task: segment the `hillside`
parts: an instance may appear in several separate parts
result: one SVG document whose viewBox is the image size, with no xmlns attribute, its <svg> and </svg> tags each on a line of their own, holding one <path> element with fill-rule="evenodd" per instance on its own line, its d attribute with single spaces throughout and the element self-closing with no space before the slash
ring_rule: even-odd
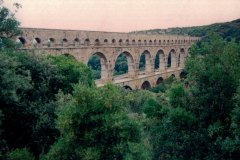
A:
<svg viewBox="0 0 240 160">
<path fill-rule="evenodd" d="M 133 33 L 138 33 L 157 34 L 172 34 L 183 35 L 198 36 L 202 37 L 206 36 L 207 33 L 212 31 L 217 33 L 223 37 L 224 39 L 231 40 L 229 39 L 234 38 L 239 42 L 240 40 L 240 19 L 235 20 L 230 22 L 221 23 L 217 23 L 209 25 L 200 26 L 188 27 L 184 27 L 180 28 L 180 27 L 164 29 L 156 29 L 141 31 L 136 31 Z"/>
</svg>

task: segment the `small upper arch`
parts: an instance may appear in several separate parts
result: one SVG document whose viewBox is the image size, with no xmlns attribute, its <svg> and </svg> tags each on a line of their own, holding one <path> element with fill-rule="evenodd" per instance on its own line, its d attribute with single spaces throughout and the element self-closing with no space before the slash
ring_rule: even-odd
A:
<svg viewBox="0 0 240 160">
<path fill-rule="evenodd" d="M 17 40 L 17 42 L 19 42 L 23 45 L 25 45 L 27 42 L 25 38 L 23 37 L 19 37 Z"/>
</svg>

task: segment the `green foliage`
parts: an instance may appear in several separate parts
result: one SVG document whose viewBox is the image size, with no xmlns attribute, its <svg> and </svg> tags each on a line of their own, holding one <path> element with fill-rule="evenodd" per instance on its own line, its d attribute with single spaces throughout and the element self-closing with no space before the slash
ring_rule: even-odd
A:
<svg viewBox="0 0 240 160">
<path fill-rule="evenodd" d="M 229 42 L 224 41 L 221 37 L 214 35 L 210 35 L 211 41 L 199 43 L 200 45 L 192 47 L 191 52 L 191 57 L 187 59 L 186 68 L 188 73 L 186 82 L 176 82 L 167 86 L 163 81 L 159 90 L 158 87 L 152 89 L 156 92 L 160 92 L 157 101 L 150 101 L 146 106 L 144 111 L 147 115 L 148 121 L 147 128 L 150 128 L 150 141 L 153 149 L 154 159 L 238 159 L 240 151 L 239 144 L 239 118 L 240 114 L 239 86 L 240 78 L 239 74 L 240 62 L 240 46 L 233 41 Z"/>
<path fill-rule="evenodd" d="M 73 90 L 73 85 L 80 82 L 87 85 L 87 86 L 91 86 L 94 85 L 93 77 L 92 74 L 91 70 L 82 63 L 77 61 L 74 57 L 70 56 L 61 55 L 59 56 L 54 56 L 50 55 L 49 57 L 52 61 L 58 68 L 60 70 L 61 80 L 57 80 L 59 81 L 54 83 L 59 83 L 54 85 L 57 87 L 62 89 L 61 90 L 65 93 L 71 93 Z"/>
<path fill-rule="evenodd" d="M 9 153 L 7 157 L 8 157 L 9 160 L 33 160 L 35 159 L 33 155 L 25 148 L 21 149 L 17 149 Z"/>
<path fill-rule="evenodd" d="M 5 7 L 4 7 L 2 3 L 0 3 L 0 49 L 4 47 L 5 48 L 9 48 L 14 47 L 14 42 L 10 39 L 20 34 L 21 33 L 18 27 L 19 27 L 20 23 L 16 20 L 15 15 L 15 13 L 11 13 L 9 9 Z M 21 6 L 19 4 L 15 4 L 15 6 L 17 9 Z M 4 2 L 2 0 L 0 2 Z"/>
<path fill-rule="evenodd" d="M 2 131 L 1 136 L 1 151 L 4 155 L 8 151 L 13 149 L 27 147 L 33 152 L 36 157 L 47 152 L 51 144 L 53 144 L 59 135 L 59 131 L 55 127 L 55 120 L 56 116 L 55 111 L 58 105 L 56 101 L 57 97 L 56 96 L 60 89 L 66 93 L 71 93 L 72 85 L 81 82 L 88 86 L 94 83 L 92 78 L 90 69 L 70 58 L 61 56 L 57 57 L 52 57 L 50 58 L 44 55 L 38 55 L 34 53 L 28 53 L 5 49 L 0 54 L 0 90 L 0 94 L 1 98 L 0 103 L 0 110 L 2 114 L 1 119 L 2 124 L 0 130 Z"/>
<path fill-rule="evenodd" d="M 154 99 L 157 97 L 154 94 L 147 90 L 134 90 L 136 91 L 127 92 L 126 95 L 128 102 L 130 111 L 134 113 L 139 113 L 139 114 L 143 113 L 144 107 L 146 102 L 147 103 L 149 99 Z"/>
<path fill-rule="evenodd" d="M 101 88 L 92 88 L 81 85 L 77 85 L 73 94 L 73 97 L 62 97 L 60 110 L 58 116 L 57 125 L 61 133 L 61 138 L 52 147 L 50 151 L 46 156 L 45 159 L 115 159 L 149 159 L 142 143 L 142 137 L 140 125 L 136 120 L 129 116 L 126 106 L 127 106 L 124 96 L 117 86 L 108 85 Z"/>
</svg>

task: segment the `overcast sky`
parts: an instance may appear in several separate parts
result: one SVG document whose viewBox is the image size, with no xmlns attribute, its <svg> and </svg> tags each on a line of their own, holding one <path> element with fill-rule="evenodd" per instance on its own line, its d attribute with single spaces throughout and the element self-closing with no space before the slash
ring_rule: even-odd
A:
<svg viewBox="0 0 240 160">
<path fill-rule="evenodd" d="M 174 27 L 191 26 L 210 24 L 212 23 L 229 21 L 240 18 L 240 0 L 4 0 L 7 7 L 11 8 L 12 4 L 15 2 L 22 4 L 22 9 L 20 9 L 16 16 L 21 23 L 21 26 L 26 27 L 47 28 L 70 29 L 84 30 L 107 31 L 125 32 L 150 29 Z"/>
</svg>

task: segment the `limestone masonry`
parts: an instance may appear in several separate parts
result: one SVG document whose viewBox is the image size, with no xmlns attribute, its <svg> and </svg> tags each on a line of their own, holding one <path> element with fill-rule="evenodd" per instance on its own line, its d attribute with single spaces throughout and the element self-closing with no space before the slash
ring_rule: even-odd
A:
<svg viewBox="0 0 240 160">
<path fill-rule="evenodd" d="M 128 88 L 135 89 L 142 88 L 144 89 L 155 85 L 159 83 L 164 79 L 170 76 L 174 76 L 179 77 L 183 69 L 185 60 L 188 55 L 189 48 L 201 38 L 196 37 L 173 35 L 160 35 L 140 34 L 128 33 L 106 32 L 91 31 L 71 30 L 48 29 L 26 28 L 21 28 L 23 34 L 15 38 L 18 43 L 19 43 L 22 50 L 36 50 L 34 52 L 54 54 L 65 54 L 74 56 L 78 60 L 86 64 L 87 64 L 89 59 L 95 54 L 98 55 L 101 61 L 101 79 L 95 81 L 99 87 L 109 82 L 111 82 Z M 128 62 L 128 74 L 117 76 L 113 76 L 116 59 L 122 53 L 126 55 Z M 139 71 L 139 67 L 140 57 L 143 52 L 146 58 L 146 64 L 145 71 Z M 155 59 L 157 54 L 159 54 L 159 68 L 154 68 Z M 167 66 L 168 55 L 171 55 L 171 62 L 169 66 Z"/>
</svg>

